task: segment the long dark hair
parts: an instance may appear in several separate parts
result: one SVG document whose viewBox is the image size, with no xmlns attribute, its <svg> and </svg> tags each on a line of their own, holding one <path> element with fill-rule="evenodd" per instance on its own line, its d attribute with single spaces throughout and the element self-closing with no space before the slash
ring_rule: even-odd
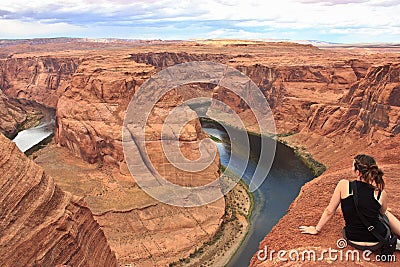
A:
<svg viewBox="0 0 400 267">
<path fill-rule="evenodd" d="M 370 184 L 376 183 L 375 184 L 376 186 L 379 190 L 383 190 L 385 185 L 383 178 L 384 172 L 380 169 L 379 169 L 374 158 L 368 155 L 362 154 L 360 154 L 354 157 L 355 162 L 354 163 L 355 170 L 356 170 L 360 171 L 361 175 L 360 179 Z"/>
</svg>

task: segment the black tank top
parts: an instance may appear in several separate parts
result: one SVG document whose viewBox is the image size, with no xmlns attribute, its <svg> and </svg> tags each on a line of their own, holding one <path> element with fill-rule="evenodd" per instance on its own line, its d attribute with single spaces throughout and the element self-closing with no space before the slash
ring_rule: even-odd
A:
<svg viewBox="0 0 400 267">
<path fill-rule="evenodd" d="M 350 195 L 346 198 L 341 200 L 341 207 L 346 224 L 345 229 L 346 236 L 349 240 L 363 242 L 378 242 L 377 238 L 369 232 L 366 226 L 362 222 L 358 216 L 355 206 L 351 188 L 349 188 Z M 382 236 L 386 236 L 386 227 L 380 222 L 378 217 L 380 213 L 381 204 L 376 199 L 374 196 L 374 187 L 367 183 L 360 181 L 356 181 L 358 192 L 358 206 L 359 212 L 363 214 L 367 221 L 374 225 L 375 227 Z M 381 193 L 379 191 L 378 198 L 379 199 Z"/>
</svg>

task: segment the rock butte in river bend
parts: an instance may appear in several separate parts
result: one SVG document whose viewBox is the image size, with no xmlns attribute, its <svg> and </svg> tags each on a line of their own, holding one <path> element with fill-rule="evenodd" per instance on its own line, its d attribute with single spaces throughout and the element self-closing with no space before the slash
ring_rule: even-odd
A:
<svg viewBox="0 0 400 267">
<path fill-rule="evenodd" d="M 85 190 L 88 185 L 81 181 L 80 187 L 85 193 L 73 187 L 78 181 L 63 179 L 57 171 L 52 170 L 49 161 L 39 157 L 39 162 L 65 190 L 84 197 L 104 232 L 120 264 L 133 263 L 163 265 L 187 256 L 203 243 L 211 239 L 218 229 L 224 210 L 224 199 L 204 207 L 187 209 L 172 207 L 154 201 L 141 192 L 130 179 L 123 157 L 121 142 L 121 127 L 126 107 L 130 99 L 144 81 L 161 69 L 179 63 L 196 60 L 221 62 L 236 68 L 251 78 L 259 87 L 267 98 L 273 112 L 278 133 L 296 133 L 283 139 L 292 145 L 304 148 L 329 168 L 323 175 L 304 186 L 298 198 L 294 201 L 289 210 L 261 244 L 277 250 L 309 247 L 315 244 L 319 247 L 335 247 L 343 222 L 339 211 L 320 235 L 312 237 L 299 234 L 298 225 L 315 224 L 327 203 L 337 181 L 343 178 L 350 178 L 352 157 L 361 152 L 374 154 L 385 172 L 392 211 L 400 216 L 398 184 L 399 99 L 399 56 L 395 48 L 335 48 L 319 49 L 310 45 L 231 41 L 211 42 L 184 42 L 138 45 L 128 44 L 93 44 L 97 50 L 92 49 L 91 43 L 73 44 L 40 44 L 31 46 L 35 53 L 27 53 L 17 45 L 4 48 L 9 58 L 2 60 L 0 82 L 4 93 L 9 97 L 24 97 L 57 109 L 56 142 L 84 160 L 105 165 L 95 175 L 90 172 L 83 180 L 103 175 L 99 182 L 100 192 Z M 179 88 L 164 98 L 155 109 L 148 124 L 154 134 L 148 136 L 150 156 L 159 171 L 166 170 L 172 181 L 186 184 L 203 183 L 213 180 L 218 173 L 218 161 L 197 177 L 172 171 L 160 150 L 158 131 L 168 111 L 183 101 Z M 259 131 L 243 102 L 222 87 L 211 87 L 207 93 L 231 105 L 243 119 L 249 130 Z M 204 137 L 197 121 L 192 121 L 182 132 L 182 150 L 184 154 L 196 156 L 196 145 Z M 254 256 L 251 266 L 260 264 Z"/>
</svg>

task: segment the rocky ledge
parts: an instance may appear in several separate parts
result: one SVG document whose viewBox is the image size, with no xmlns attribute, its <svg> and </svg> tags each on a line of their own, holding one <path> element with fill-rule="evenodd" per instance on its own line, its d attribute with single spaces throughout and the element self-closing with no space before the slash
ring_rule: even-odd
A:
<svg viewBox="0 0 400 267">
<path fill-rule="evenodd" d="M 115 255 L 110 249 L 104 234 L 99 225 L 94 219 L 91 212 L 84 202 L 78 198 L 61 190 L 58 186 L 55 186 L 53 179 L 44 173 L 43 169 L 29 159 L 9 140 L 0 133 L 0 173 L 0 201 L 1 205 L 0 216 L 0 266 L 54 266 L 58 264 L 72 266 L 117 266 Z"/>
<path fill-rule="evenodd" d="M 400 116 L 399 97 L 400 80 L 399 76 L 400 66 L 398 62 L 381 65 L 371 66 L 364 77 L 351 85 L 350 89 L 340 100 L 333 104 L 327 105 L 316 103 L 310 106 L 307 123 L 299 133 L 283 138 L 286 142 L 302 151 L 306 150 L 317 160 L 327 166 L 327 172 L 304 185 L 299 195 L 289 208 L 288 212 L 271 231 L 261 243 L 259 249 L 263 250 L 267 247 L 269 252 L 283 250 L 289 251 L 294 250 L 300 252 L 307 250 L 315 250 L 318 258 L 323 250 L 334 249 L 341 251 L 338 247 L 336 241 L 342 238 L 341 231 L 344 226 L 344 221 L 340 208 L 331 220 L 326 224 L 321 233 L 315 236 L 301 234 L 298 228 L 301 225 L 316 225 L 323 211 L 328 204 L 337 182 L 341 179 L 355 179 L 354 175 L 351 170 L 353 157 L 361 153 L 373 155 L 376 159 L 379 167 L 384 171 L 385 187 L 389 197 L 389 208 L 394 215 L 400 217 L 400 180 L 398 174 L 400 172 L 399 159 L 400 150 L 398 146 L 400 139 L 398 128 Z M 360 256 L 360 261 L 337 257 L 336 260 L 327 256 L 321 260 L 278 260 L 276 252 L 273 258 L 267 257 L 260 260 L 256 253 L 253 257 L 250 266 L 267 266 L 274 265 L 297 266 L 303 264 L 314 266 L 355 266 L 364 265 L 373 266 L 384 264 L 374 261 L 375 254 L 370 257 L 371 261 L 364 259 Z M 352 248 L 348 246 L 343 251 L 343 255 Z M 400 256 L 396 251 L 396 258 Z"/>
</svg>

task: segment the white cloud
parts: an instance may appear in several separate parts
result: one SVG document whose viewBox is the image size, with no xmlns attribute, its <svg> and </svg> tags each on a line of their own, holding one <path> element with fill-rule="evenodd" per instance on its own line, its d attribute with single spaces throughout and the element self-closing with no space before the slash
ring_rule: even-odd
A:
<svg viewBox="0 0 400 267">
<path fill-rule="evenodd" d="M 262 27 L 266 28 L 275 29 L 283 29 L 281 28 L 297 30 L 298 29 L 304 29 L 308 28 L 313 27 L 313 25 L 309 23 L 297 22 L 294 21 L 290 22 L 291 21 L 268 20 L 264 21 L 260 20 L 250 20 L 248 21 L 240 21 L 236 23 L 234 23 L 234 25 L 240 28 L 244 27 L 247 28 L 257 27 L 258 28 Z"/>
<path fill-rule="evenodd" d="M 3 27 L 0 27 L 0 37 L 7 38 L 29 38 L 36 37 L 34 38 L 43 37 L 66 37 L 74 35 L 77 32 L 81 32 L 86 29 L 75 25 L 71 25 L 64 23 L 55 23 L 51 24 L 38 22 L 35 21 L 31 22 L 27 22 L 15 20 L 8 20 L 0 19 L 0 23 Z"/>
<path fill-rule="evenodd" d="M 399 35 L 400 33 L 400 29 L 392 27 L 388 26 L 390 27 L 384 27 L 376 28 L 370 29 L 372 28 L 350 28 L 332 29 L 328 32 L 336 34 L 357 35 L 358 35 L 371 36 L 369 37 L 376 36 L 380 36 L 389 34 L 392 35 Z"/>
<path fill-rule="evenodd" d="M 398 6 L 400 5 L 400 1 L 398 0 L 374 0 L 376 1 L 371 1 L 370 5 L 372 6 L 389 7 Z"/>
<path fill-rule="evenodd" d="M 96 29 L 99 37 L 118 37 L 131 36 L 133 32 L 139 36 L 157 36 L 161 29 L 170 30 L 169 34 L 165 33 L 160 34 L 172 38 L 185 38 L 191 34 L 196 37 L 217 36 L 230 38 L 234 35 L 251 37 L 263 36 L 274 31 L 274 36 L 295 36 L 296 32 L 309 33 L 319 33 L 330 39 L 329 34 L 344 35 L 351 35 L 359 29 L 366 29 L 391 35 L 394 40 L 400 28 L 400 6 L 397 0 L 288 0 L 273 1 L 251 0 L 246 1 L 234 0 L 180 0 L 74 0 L 59 2 L 52 0 L 31 1 L 25 0 L 3 2 L 0 11 L 0 17 L 4 26 L 0 30 L 0 37 L 10 38 L 22 36 L 31 37 L 48 34 L 52 36 L 61 36 L 69 33 L 78 34 L 94 34 L 88 29 Z M 366 37 L 371 36 L 367 31 L 361 31 Z M 182 29 L 191 31 L 186 33 Z"/>
<path fill-rule="evenodd" d="M 243 30 L 227 29 L 220 29 L 213 31 L 209 32 L 205 38 L 212 39 L 226 38 L 227 39 L 257 39 L 264 38 L 266 34 L 262 34 L 253 32 L 248 32 Z"/>
<path fill-rule="evenodd" d="M 309 4 L 314 4 L 331 5 L 340 5 L 355 4 L 368 2 L 368 0 L 299 0 L 299 2 Z"/>
</svg>

